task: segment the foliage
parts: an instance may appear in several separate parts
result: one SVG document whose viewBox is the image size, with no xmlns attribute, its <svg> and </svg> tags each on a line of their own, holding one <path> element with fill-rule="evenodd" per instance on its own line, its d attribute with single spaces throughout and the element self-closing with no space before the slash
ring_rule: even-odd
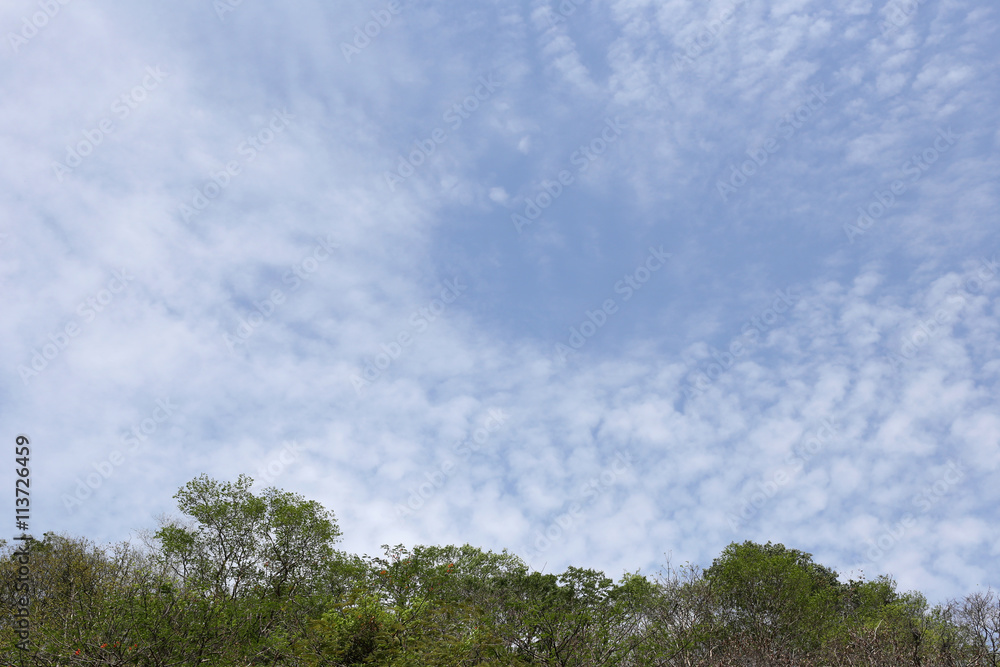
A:
<svg viewBox="0 0 1000 667">
<path fill-rule="evenodd" d="M 126 543 L 101 548 L 87 541 L 49 533 L 32 545 L 30 565 L 32 635 L 30 649 L 19 651 L 12 626 L 17 600 L 18 563 L 12 546 L 0 541 L 0 665 L 51 667 L 236 665 L 447 667 L 484 665 L 586 667 L 767 665 L 951 667 L 1000 664 L 1000 599 L 990 590 L 930 608 L 920 592 L 899 592 L 892 577 L 841 582 L 833 570 L 814 562 L 810 554 L 777 544 L 733 543 L 703 573 L 696 565 L 669 566 L 655 578 L 626 572 L 617 583 L 598 570 L 570 567 L 560 574 L 534 572 L 514 553 L 485 551 L 473 546 L 388 546 L 377 556 L 361 556 L 333 550 L 340 533 L 333 515 L 318 504 L 272 488 L 254 496 L 248 476 L 226 484 L 202 476 L 191 481 L 174 496 L 190 523 L 165 519 L 142 551 Z"/>
<path fill-rule="evenodd" d="M 731 543 L 704 573 L 718 604 L 722 606 L 728 628 L 761 641 L 784 643 L 805 653 L 816 650 L 832 630 L 841 586 L 835 572 L 812 561 L 811 554 L 769 543 L 762 545 L 744 541 L 744 544 Z"/>
<path fill-rule="evenodd" d="M 306 501 L 297 495 L 270 488 L 260 498 L 248 491 L 254 480 L 244 475 L 240 476 L 235 484 L 220 483 L 203 475 L 190 482 L 174 496 L 181 511 L 198 521 L 192 529 L 174 524 L 162 527 L 155 537 L 161 541 L 164 562 L 178 581 L 220 599 L 244 597 L 251 592 L 280 598 L 315 583 L 326 562 L 333 557 L 333 545 L 341 535 L 333 515 L 314 501 Z"/>
</svg>

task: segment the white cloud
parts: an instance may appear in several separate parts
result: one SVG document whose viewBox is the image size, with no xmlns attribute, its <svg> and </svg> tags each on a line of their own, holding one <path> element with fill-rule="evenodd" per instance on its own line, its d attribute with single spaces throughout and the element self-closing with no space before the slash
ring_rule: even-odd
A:
<svg viewBox="0 0 1000 667">
<path fill-rule="evenodd" d="M 998 500 L 988 478 L 998 461 L 997 280 L 969 282 L 995 244 L 995 91 L 983 83 L 985 39 L 928 12 L 891 39 L 881 39 L 871 2 L 787 2 L 768 11 L 746 2 L 683 69 L 675 61 L 724 6 L 618 0 L 612 7 L 594 2 L 550 27 L 550 2 L 477 9 L 472 34 L 449 6 L 410 7 L 348 64 L 339 49 L 365 11 L 336 17 L 320 4 L 241 6 L 222 23 L 205 5 L 182 5 L 155 21 L 125 5 L 99 9 L 70 6 L 4 68 L 0 147 L 17 158 L 0 167 L 5 238 L 0 250 L 7 308 L 0 324 L 5 431 L 28 433 L 38 445 L 36 526 L 118 540 L 171 506 L 175 489 L 202 471 L 223 479 L 257 472 L 288 441 L 305 448 L 273 481 L 336 510 L 349 550 L 373 552 L 384 542 L 470 542 L 493 548 L 527 546 L 576 500 L 583 516 L 543 552 L 548 572 L 572 565 L 653 570 L 665 553 L 706 565 L 732 539 L 784 540 L 846 570 L 864 561 L 867 541 L 902 519 L 933 468 L 955 457 L 974 470 L 874 566 L 935 597 L 958 595 L 988 580 L 987 563 L 968 548 L 998 549 L 988 521 Z M 629 128 L 522 236 L 510 228 L 510 212 L 571 163 L 572 153 L 618 114 Z M 951 125 L 962 139 L 852 245 L 843 231 L 915 154 Z M 159 62 L 170 75 L 61 183 L 51 167 Z M 501 71 L 504 84 L 391 191 L 383 174 L 446 122 L 442 115 L 488 72 Z M 178 409 L 71 513 L 62 502 L 166 396 Z M 611 293 L 622 308 L 569 365 L 554 365 L 554 345 Z M 656 242 L 668 245 L 676 262 L 626 304 L 612 286 Z M 761 328 L 757 345 L 724 368 L 714 359 L 791 284 L 802 297 L 778 320 Z M 782 144 L 732 202 L 721 202 L 714 184 L 772 135 Z M 802 467 L 734 531 L 726 518 L 789 462 L 799 458 Z M 178 210 L 234 160 L 240 172 L 187 224 Z M 819 83 L 830 88 L 830 100 L 789 137 L 779 128 Z M 92 316 L 77 310 L 124 266 L 136 279 Z M 295 121 L 250 157 L 239 147 L 286 107 Z M 958 288 L 962 306 L 916 344 L 912 336 Z M 492 409 L 511 415 L 475 452 L 469 447 Z M 808 457 L 802 452 L 825 419 L 837 433 Z M 426 483 L 425 503 L 402 522 L 395 511 Z M 238 330 L 245 319 L 253 333 L 231 353 L 222 337 Z M 601 487 L 619 450 L 634 461 Z M 368 367 L 375 377 L 360 395 L 350 380 Z M 456 278 L 469 287 L 447 304 L 441 293 Z M 326 260 L 313 253 L 327 237 L 340 247 Z M 689 391 L 701 371 L 715 376 L 702 392 Z M 455 472 L 437 486 L 443 462 L 455 461 Z M 23 381 L 37 351 L 45 368 Z M 590 499 L 584 485 L 596 479 L 601 493 Z"/>
</svg>

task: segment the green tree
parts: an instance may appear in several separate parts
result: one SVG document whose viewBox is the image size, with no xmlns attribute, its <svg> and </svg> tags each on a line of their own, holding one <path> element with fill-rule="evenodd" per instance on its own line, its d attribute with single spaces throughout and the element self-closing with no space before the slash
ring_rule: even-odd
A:
<svg viewBox="0 0 1000 667">
<path fill-rule="evenodd" d="M 704 573 L 727 628 L 747 636 L 753 642 L 762 646 L 778 645 L 793 654 L 815 651 L 835 628 L 837 620 L 836 611 L 842 585 L 833 570 L 813 562 L 811 554 L 768 542 L 765 546 L 748 541 L 741 544 L 731 543 Z"/>
<path fill-rule="evenodd" d="M 87 540 L 46 533 L 43 540 L 32 542 L 29 552 L 30 609 L 32 628 L 30 649 L 27 653 L 14 650 L 8 622 L 0 632 L 2 655 L 17 655 L 35 665 L 56 664 L 61 657 L 81 655 L 129 664 L 126 659 L 135 658 L 136 643 L 143 637 L 142 619 L 135 614 L 130 601 L 139 591 L 153 588 L 153 565 L 147 557 L 125 542 L 106 548 L 98 547 Z M 16 599 L 13 589 L 18 563 L 9 552 L 0 563 L 1 616 L 5 622 L 12 612 Z"/>
<path fill-rule="evenodd" d="M 383 544 L 384 556 L 358 558 L 331 569 L 331 590 L 336 589 L 336 599 L 318 621 L 313 622 L 311 645 L 301 644 L 299 654 L 310 664 L 338 664 L 447 665 L 507 664 L 494 662 L 500 645 L 491 633 L 484 610 L 489 604 L 480 584 L 498 571 L 515 564 L 523 566 L 517 558 L 508 554 L 494 554 L 471 547 L 416 547 L 411 550 L 400 544 L 393 548 Z"/>
<path fill-rule="evenodd" d="M 341 535 L 332 512 L 295 494 L 268 487 L 260 497 L 249 491 L 254 480 L 241 474 L 235 483 L 222 483 L 203 475 L 187 483 L 175 496 L 179 509 L 193 520 L 191 525 L 170 522 L 155 533 L 153 540 L 159 545 L 158 559 L 169 582 L 163 603 L 175 613 L 163 615 L 176 624 L 171 632 L 182 634 L 190 645 L 204 647 L 193 658 L 224 655 L 233 644 L 256 659 L 272 659 L 292 653 L 296 636 L 303 634 L 311 621 L 322 612 L 328 597 L 329 562 L 336 560 L 333 546 Z"/>
<path fill-rule="evenodd" d="M 652 582 L 638 573 L 626 573 L 617 584 L 600 571 L 570 566 L 561 575 L 531 572 L 518 556 L 465 546 L 383 546 L 383 556 L 357 556 L 332 549 L 339 533 L 332 514 L 294 494 L 267 488 L 260 497 L 251 493 L 249 477 L 227 485 L 201 475 L 174 496 L 190 523 L 163 520 L 146 553 L 124 543 L 101 548 L 88 541 L 49 533 L 30 548 L 32 639 L 29 652 L 17 651 L 13 627 L 19 572 L 13 546 L 0 541 L 0 667 L 61 667 L 65 665 L 139 667 L 290 665 L 297 667 L 455 667 L 496 666 L 623 667 L 637 665 L 704 667 L 776 665 L 898 667 L 998 666 L 1000 643 L 1000 602 L 991 590 L 931 608 L 920 592 L 899 593 L 891 576 L 840 584 L 834 571 L 813 562 L 810 554 L 776 544 L 732 543 L 704 573 L 689 564 Z"/>
<path fill-rule="evenodd" d="M 290 595 L 317 584 L 327 561 L 334 556 L 333 545 L 341 535 L 332 511 L 327 511 L 316 501 L 306 501 L 298 495 L 269 488 L 259 497 L 250 492 L 253 479 L 241 474 L 235 483 L 221 483 L 203 475 L 191 481 L 175 495 L 180 510 L 197 522 L 192 528 L 175 524 L 163 526 L 154 537 L 161 542 L 163 558 L 177 580 L 185 587 L 201 590 L 218 598 L 236 598 L 263 591 L 276 598 Z"/>
<path fill-rule="evenodd" d="M 565 667 L 573 665 L 625 665 L 638 647 L 643 620 L 644 599 L 652 586 L 639 574 L 626 574 L 618 586 L 600 571 L 571 567 L 560 575 L 518 570 L 505 573 L 489 582 L 490 612 L 485 618 L 508 655 L 531 664 L 559 665 Z"/>
</svg>

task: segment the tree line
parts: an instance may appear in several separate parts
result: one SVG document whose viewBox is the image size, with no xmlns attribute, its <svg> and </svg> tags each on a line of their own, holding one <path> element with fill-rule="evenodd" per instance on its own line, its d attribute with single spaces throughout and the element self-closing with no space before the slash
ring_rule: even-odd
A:
<svg viewBox="0 0 1000 667">
<path fill-rule="evenodd" d="M 443 667 L 484 665 L 584 667 L 609 666 L 955 666 L 1000 664 L 1000 599 L 991 589 L 931 607 L 919 592 L 900 592 L 891 576 L 842 582 L 835 571 L 814 562 L 810 554 L 778 544 L 732 543 L 704 570 L 695 565 L 666 565 L 657 576 L 626 573 L 616 582 L 597 570 L 569 567 L 559 575 L 531 571 L 523 560 L 506 550 L 497 553 L 470 546 L 388 546 L 377 556 L 358 556 L 334 549 L 341 535 L 334 514 L 315 502 L 272 487 L 255 496 L 249 476 L 225 484 L 203 475 L 187 483 L 174 497 L 186 519 L 161 519 L 160 529 L 143 534 L 144 549 L 126 542 L 103 547 L 88 540 L 47 533 L 30 548 L 30 642 L 23 650 L 15 628 L 20 564 L 14 546 L 0 540 L 0 664 L 20 667 L 245 665 Z"/>
</svg>

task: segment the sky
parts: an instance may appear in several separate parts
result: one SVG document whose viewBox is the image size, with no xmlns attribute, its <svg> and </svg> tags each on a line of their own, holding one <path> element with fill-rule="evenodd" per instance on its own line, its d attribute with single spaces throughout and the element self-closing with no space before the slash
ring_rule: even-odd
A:
<svg viewBox="0 0 1000 667">
<path fill-rule="evenodd" d="M 0 432 L 12 460 L 18 434 L 30 440 L 30 533 L 61 532 L 106 543 L 132 539 L 178 512 L 173 494 L 201 473 L 224 482 L 249 474 L 256 493 L 273 486 L 319 502 L 336 515 L 345 551 L 376 556 L 384 544 L 465 544 L 517 553 L 534 569 L 557 573 L 573 566 L 653 575 L 668 561 L 708 566 L 731 541 L 777 542 L 806 552 L 847 579 L 892 574 L 902 590 L 920 589 L 932 603 L 1000 585 L 1000 350 L 998 9 L 987 0 L 516 0 L 172 1 L 9 0 L 0 6 L 0 281 Z"/>
</svg>

